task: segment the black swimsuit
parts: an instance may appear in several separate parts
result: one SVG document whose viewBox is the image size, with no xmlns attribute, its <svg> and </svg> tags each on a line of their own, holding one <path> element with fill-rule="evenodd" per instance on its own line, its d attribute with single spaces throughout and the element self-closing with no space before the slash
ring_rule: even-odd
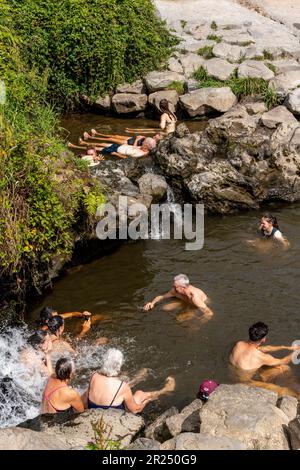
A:
<svg viewBox="0 0 300 470">
<path fill-rule="evenodd" d="M 110 404 L 111 405 L 99 405 L 93 402 L 89 399 L 89 394 L 91 381 L 94 374 L 93 374 L 90 380 L 88 391 L 88 409 L 105 409 L 103 410 L 114 408 L 112 409 L 116 409 L 125 410 L 125 406 L 124 403 L 122 403 L 118 405 L 113 405 L 113 403 L 115 400 L 123 384 L 123 381 L 122 381 L 115 394 Z"/>
</svg>

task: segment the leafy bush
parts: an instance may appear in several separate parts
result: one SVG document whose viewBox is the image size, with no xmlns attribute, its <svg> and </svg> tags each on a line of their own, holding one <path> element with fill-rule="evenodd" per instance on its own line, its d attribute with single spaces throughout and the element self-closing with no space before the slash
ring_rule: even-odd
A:
<svg viewBox="0 0 300 470">
<path fill-rule="evenodd" d="M 151 70 L 159 68 L 168 57 L 172 47 L 179 41 L 167 31 L 164 23 L 156 17 L 154 6 L 151 0 L 49 0 L 45 1 L 31 0 L 10 0 L 14 23 L 22 41 L 22 54 L 29 67 L 48 77 L 48 97 L 54 103 L 70 108 L 77 102 L 82 94 L 94 97 L 114 89 L 120 83 L 133 81 Z"/>
</svg>

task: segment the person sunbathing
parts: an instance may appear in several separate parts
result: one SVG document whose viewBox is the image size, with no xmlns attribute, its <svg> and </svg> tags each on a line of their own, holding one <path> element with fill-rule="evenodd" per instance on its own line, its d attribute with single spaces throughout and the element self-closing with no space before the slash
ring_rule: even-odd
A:
<svg viewBox="0 0 300 470">
<path fill-rule="evenodd" d="M 136 146 L 125 144 L 120 145 L 118 144 L 109 144 L 101 143 L 97 144 L 96 149 L 103 155 L 111 155 L 118 156 L 122 158 L 125 158 L 129 156 L 137 158 L 149 155 L 150 151 L 154 149 L 156 145 L 156 141 L 152 138 L 147 137 L 143 142 L 142 145 L 138 147 Z M 79 144 L 82 146 L 87 145 L 85 146 L 90 146 L 90 143 L 86 143 L 83 139 L 79 139 Z"/>
</svg>

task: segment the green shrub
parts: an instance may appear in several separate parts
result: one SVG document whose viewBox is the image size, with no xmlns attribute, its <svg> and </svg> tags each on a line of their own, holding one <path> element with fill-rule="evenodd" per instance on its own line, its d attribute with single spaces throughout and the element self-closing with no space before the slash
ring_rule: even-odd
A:
<svg viewBox="0 0 300 470">
<path fill-rule="evenodd" d="M 184 83 L 179 81 L 172 81 L 166 88 L 166 90 L 176 90 L 179 95 L 185 94 L 184 93 Z"/>
<path fill-rule="evenodd" d="M 221 37 L 214 34 L 211 34 L 207 36 L 208 41 L 209 40 L 212 40 L 216 42 L 216 43 L 220 43 L 222 39 Z"/>
</svg>

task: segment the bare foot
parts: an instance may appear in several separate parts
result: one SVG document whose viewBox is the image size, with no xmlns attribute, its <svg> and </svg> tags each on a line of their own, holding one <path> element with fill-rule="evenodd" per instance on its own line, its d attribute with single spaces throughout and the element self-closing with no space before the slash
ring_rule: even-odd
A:
<svg viewBox="0 0 300 470">
<path fill-rule="evenodd" d="M 110 340 L 106 337 L 101 337 L 97 339 L 94 344 L 97 345 L 106 345 L 109 341 Z"/>
<path fill-rule="evenodd" d="M 84 140 L 87 140 L 91 138 L 90 134 L 88 132 L 84 132 L 83 136 Z"/>
<path fill-rule="evenodd" d="M 175 377 L 170 376 L 166 378 L 165 385 L 162 391 L 164 391 L 164 393 L 170 393 L 174 391 L 176 386 L 176 382 L 174 378 Z"/>
<path fill-rule="evenodd" d="M 98 132 L 94 129 L 91 129 L 91 133 L 92 135 L 96 135 L 97 133 Z"/>
</svg>

